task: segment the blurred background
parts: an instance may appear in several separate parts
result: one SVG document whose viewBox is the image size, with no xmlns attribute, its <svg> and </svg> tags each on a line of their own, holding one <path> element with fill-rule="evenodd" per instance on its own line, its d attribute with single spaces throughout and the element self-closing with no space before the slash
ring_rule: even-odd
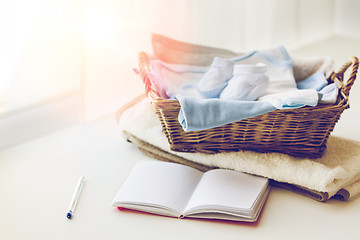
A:
<svg viewBox="0 0 360 240">
<path fill-rule="evenodd" d="M 334 57 L 340 66 L 353 55 L 360 56 L 360 1 L 353 0 L 164 0 L 13 0 L 0 2 L 0 112 L 0 149 L 19 143 L 65 126 L 88 122 L 105 115 L 112 114 L 123 104 L 144 92 L 142 82 L 132 70 L 137 64 L 137 53 L 141 51 L 152 52 L 151 43 L 151 33 L 158 33 L 182 41 L 223 48 L 239 52 L 272 47 L 283 43 L 292 56 L 304 56 L 325 55 Z"/>
</svg>

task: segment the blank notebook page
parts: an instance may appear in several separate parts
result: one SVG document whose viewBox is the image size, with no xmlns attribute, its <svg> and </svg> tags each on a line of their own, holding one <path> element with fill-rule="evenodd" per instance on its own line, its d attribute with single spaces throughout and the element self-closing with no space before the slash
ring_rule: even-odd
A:
<svg viewBox="0 0 360 240">
<path fill-rule="evenodd" d="M 113 202 L 125 202 L 146 203 L 154 205 L 160 205 L 169 207 L 179 212 L 182 212 L 201 177 L 202 172 L 189 167 L 177 164 L 152 161 L 142 161 L 137 164 L 125 182 L 116 196 Z"/>
<path fill-rule="evenodd" d="M 229 208 L 238 208 L 246 210 L 251 210 L 253 204 L 257 199 L 260 193 L 264 190 L 267 185 L 268 181 L 266 178 L 259 177 L 239 172 L 223 169 L 216 169 L 205 173 L 197 187 L 186 209 L 190 209 L 201 205 L 212 206 L 225 206 Z"/>
</svg>

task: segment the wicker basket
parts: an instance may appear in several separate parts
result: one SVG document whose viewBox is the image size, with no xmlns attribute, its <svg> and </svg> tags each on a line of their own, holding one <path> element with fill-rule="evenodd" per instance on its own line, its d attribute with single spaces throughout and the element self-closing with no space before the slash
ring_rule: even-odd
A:
<svg viewBox="0 0 360 240">
<path fill-rule="evenodd" d="M 341 84 L 340 93 L 337 100 L 337 104 L 332 105 L 326 104 L 319 104 L 314 107 L 305 107 L 292 110 L 277 110 L 262 115 L 206 130 L 184 132 L 177 119 L 180 108 L 180 104 L 177 100 L 173 100 L 160 98 L 158 93 L 152 87 L 148 75 L 149 70 L 150 56 L 143 52 L 139 54 L 139 69 L 140 75 L 145 85 L 145 92 L 155 106 L 156 111 L 169 142 L 171 150 L 183 152 L 190 152 L 213 153 L 244 150 L 252 150 L 260 152 L 279 152 L 288 154 L 293 156 L 313 158 L 321 157 L 326 147 L 326 143 L 328 138 L 340 116 L 345 109 L 349 108 L 348 96 L 351 88 L 355 80 L 359 64 L 359 59 L 353 56 L 352 61 L 347 63 L 336 73 L 332 73 L 328 80 L 329 83 L 336 82 Z M 344 83 L 344 72 L 351 67 L 351 71 L 349 79 Z"/>
</svg>

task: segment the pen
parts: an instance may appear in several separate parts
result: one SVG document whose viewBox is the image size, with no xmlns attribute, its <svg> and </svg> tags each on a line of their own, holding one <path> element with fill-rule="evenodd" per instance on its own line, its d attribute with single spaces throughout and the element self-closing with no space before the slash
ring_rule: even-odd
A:
<svg viewBox="0 0 360 240">
<path fill-rule="evenodd" d="M 66 216 L 69 219 L 71 219 L 73 213 L 81 192 L 84 182 L 85 181 L 84 176 L 81 176 L 79 180 L 78 181 L 76 188 L 71 201 L 68 212 Z"/>
</svg>

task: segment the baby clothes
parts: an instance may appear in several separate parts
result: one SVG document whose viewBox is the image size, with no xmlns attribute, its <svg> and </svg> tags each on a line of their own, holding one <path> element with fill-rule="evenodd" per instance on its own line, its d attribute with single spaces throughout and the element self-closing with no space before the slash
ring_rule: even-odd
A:
<svg viewBox="0 0 360 240">
<path fill-rule="evenodd" d="M 243 64 L 234 65 L 233 76 L 229 81 L 227 85 L 220 95 L 220 99 L 235 100 L 243 100 L 254 101 L 265 92 L 269 85 L 269 79 L 266 74 L 266 64 L 259 63 L 255 65 Z"/>
<path fill-rule="evenodd" d="M 321 69 L 310 76 L 298 82 L 297 81 L 297 85 L 298 89 L 314 89 L 318 91 L 319 95 L 319 101 L 320 103 L 329 104 L 335 104 L 338 96 L 340 86 L 339 86 L 335 83 L 329 84 L 325 77 L 325 73 Z"/>
<path fill-rule="evenodd" d="M 328 84 L 328 83 L 325 77 L 324 72 L 320 71 L 318 71 L 307 78 L 301 81 L 297 82 L 297 88 L 300 89 L 307 89 L 312 88 L 317 90 L 318 91 L 320 90 Z"/>
<path fill-rule="evenodd" d="M 267 67 L 267 71 L 266 73 L 269 78 L 269 86 L 264 95 L 266 95 L 278 93 L 282 93 L 289 90 L 293 90 L 297 89 L 295 80 L 293 72 L 293 62 L 283 45 L 275 48 L 261 51 L 255 51 L 247 55 L 233 59 L 236 63 L 245 64 L 256 64 L 260 62 L 265 64 Z"/>
<path fill-rule="evenodd" d="M 307 89 L 305 90 L 291 90 L 281 93 L 266 95 L 260 98 L 260 100 L 269 102 L 271 104 L 276 108 L 279 109 L 290 109 L 299 108 L 305 106 L 316 106 L 319 100 L 319 94 L 313 89 Z"/>
<path fill-rule="evenodd" d="M 299 90 L 297 87 L 293 71 L 293 61 L 283 46 L 278 46 L 280 47 L 261 51 L 255 51 L 249 55 L 233 59 L 237 63 L 255 64 L 261 62 L 267 65 L 267 74 L 269 78 L 269 85 L 262 97 L 258 100 L 266 101 L 270 103 L 278 109 L 300 108 L 307 105 L 312 106 L 316 106 L 319 100 L 317 91 L 314 89 Z"/>
<path fill-rule="evenodd" d="M 335 104 L 338 96 L 339 90 L 339 89 L 336 83 L 331 83 L 333 84 L 330 84 L 321 89 L 320 92 L 319 92 L 321 96 L 320 103 L 331 104 Z"/>
<path fill-rule="evenodd" d="M 232 122 L 256 116 L 278 109 L 289 109 L 298 108 L 306 105 L 313 106 L 317 106 L 319 99 L 319 93 L 314 89 L 306 89 L 300 90 L 296 87 L 296 83 L 293 72 L 293 63 L 284 47 L 280 47 L 264 51 L 254 51 L 246 55 L 240 57 L 229 59 L 232 61 L 227 61 L 228 65 L 221 65 L 218 61 L 214 59 L 214 65 L 207 67 L 203 67 L 191 65 L 181 65 L 165 63 L 159 60 L 152 60 L 150 66 L 150 71 L 149 76 L 154 88 L 160 93 L 161 97 L 179 100 L 181 107 L 179 114 L 179 121 L 185 131 L 205 129 L 223 125 Z M 217 66 L 232 68 L 234 69 L 236 65 L 242 64 L 255 65 L 260 62 L 264 63 L 267 69 L 266 74 L 268 77 L 269 85 L 264 94 L 256 101 L 231 100 L 216 98 L 207 99 L 198 90 L 208 93 L 213 97 L 220 94 L 222 88 L 227 89 L 226 85 L 230 86 L 231 75 L 229 78 L 225 73 L 219 82 L 209 77 L 206 83 L 205 74 L 215 70 Z"/>
<path fill-rule="evenodd" d="M 223 58 L 215 57 L 209 69 L 200 80 L 197 86 L 199 91 L 204 97 L 209 98 L 213 98 L 218 97 L 220 93 L 224 88 L 227 84 L 227 81 L 232 77 L 233 67 L 234 62 L 228 59 Z"/>
</svg>

